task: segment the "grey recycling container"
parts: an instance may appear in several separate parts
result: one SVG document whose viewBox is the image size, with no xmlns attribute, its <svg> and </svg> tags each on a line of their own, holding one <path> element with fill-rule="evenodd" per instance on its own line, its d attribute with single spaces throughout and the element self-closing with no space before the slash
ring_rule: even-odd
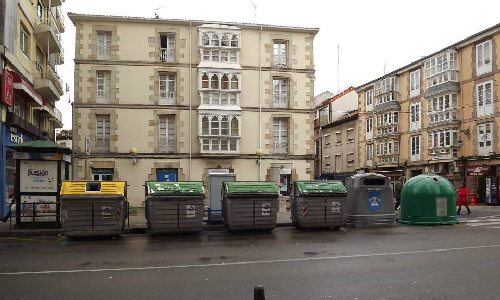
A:
<svg viewBox="0 0 500 300">
<path fill-rule="evenodd" d="M 183 233 L 196 233 L 202 231 L 204 207 L 204 200 L 205 196 L 204 191 L 203 182 L 145 182 L 146 192 L 145 211 L 149 231 L 154 234 Z"/>
<path fill-rule="evenodd" d="M 391 185 L 390 178 L 379 174 L 367 173 L 369 174 L 359 174 L 346 178 L 345 183 L 347 194 L 345 213 L 345 227 L 366 227 L 389 226 L 395 226 L 396 222 L 396 215 L 394 209 L 393 191 Z"/>
<path fill-rule="evenodd" d="M 63 181 L 61 188 L 61 209 L 63 234 L 68 237 L 116 236 L 121 235 L 124 229 L 125 221 L 128 217 L 127 213 L 128 207 L 128 203 L 126 197 L 126 190 L 127 184 L 123 181 L 109 181 L 105 182 L 91 181 Z"/>
<path fill-rule="evenodd" d="M 346 189 L 341 181 L 295 181 L 292 188 L 291 200 L 292 204 L 292 224 L 297 227 L 302 228 L 328 228 L 330 227 L 337 228 L 343 227 L 345 204 L 347 193 Z"/>
<path fill-rule="evenodd" d="M 232 182 L 224 182 L 223 187 L 222 214 L 224 223 L 227 229 L 231 231 L 262 230 L 273 230 L 276 226 L 277 221 L 278 201 L 279 194 L 278 187 L 274 181 L 246 182 L 238 181 Z"/>
</svg>

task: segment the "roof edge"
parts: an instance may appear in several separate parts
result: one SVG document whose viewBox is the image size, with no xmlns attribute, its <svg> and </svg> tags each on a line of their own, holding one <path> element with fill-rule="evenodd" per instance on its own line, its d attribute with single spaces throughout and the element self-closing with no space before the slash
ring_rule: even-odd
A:
<svg viewBox="0 0 500 300">
<path fill-rule="evenodd" d="M 171 19 L 139 17 L 128 16 L 108 15 L 81 14 L 70 12 L 67 15 L 74 25 L 76 20 L 88 20 L 99 19 L 107 21 L 126 22 L 126 21 L 159 23 L 159 22 L 175 24 L 191 25 L 198 26 L 204 24 L 219 24 L 242 27 L 243 28 L 258 28 L 262 27 L 264 29 L 276 29 L 292 31 L 309 32 L 315 35 L 319 32 L 320 28 L 304 27 L 299 27 L 264 24 L 243 23 L 237 22 L 216 21 L 202 20 Z"/>
</svg>

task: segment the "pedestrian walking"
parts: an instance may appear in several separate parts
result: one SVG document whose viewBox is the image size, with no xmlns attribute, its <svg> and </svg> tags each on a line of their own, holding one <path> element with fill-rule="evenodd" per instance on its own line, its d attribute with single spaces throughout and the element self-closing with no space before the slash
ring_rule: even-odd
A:
<svg viewBox="0 0 500 300">
<path fill-rule="evenodd" d="M 400 205 L 401 201 L 401 193 L 404 183 L 404 178 L 402 175 L 395 184 L 395 187 L 394 196 L 396 200 L 395 207 L 395 211 L 397 211 Z"/>
<path fill-rule="evenodd" d="M 458 199 L 457 204 L 459 207 L 457 211 L 457 215 L 459 215 L 461 210 L 462 205 L 463 205 L 467 208 L 468 212 L 467 214 L 471 214 L 471 211 L 469 207 L 468 206 L 468 197 L 469 191 L 464 182 L 459 189 L 458 192 Z"/>
</svg>

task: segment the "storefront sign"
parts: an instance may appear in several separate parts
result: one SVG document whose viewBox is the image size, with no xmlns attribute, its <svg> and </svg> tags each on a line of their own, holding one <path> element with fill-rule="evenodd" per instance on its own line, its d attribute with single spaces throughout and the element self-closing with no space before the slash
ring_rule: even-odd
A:
<svg viewBox="0 0 500 300">
<path fill-rule="evenodd" d="M 288 168 L 284 168 L 280 169 L 280 174 L 283 175 L 290 175 L 292 174 L 292 170 Z"/>
<path fill-rule="evenodd" d="M 21 222 L 32 222 L 33 220 L 36 222 L 56 222 L 57 204 L 56 206 L 57 196 L 45 196 L 23 195 L 21 198 Z M 35 218 L 32 217 L 35 216 Z"/>
<path fill-rule="evenodd" d="M 60 153 L 33 153 L 21 152 L 18 152 L 14 153 L 14 158 L 19 159 L 25 159 L 42 160 L 53 161 L 64 160 L 70 162 L 71 162 L 71 157 L 67 155 L 64 155 Z"/>
<path fill-rule="evenodd" d="M 20 166 L 20 192 L 57 192 L 57 161 L 40 161 L 22 160 Z"/>
<path fill-rule="evenodd" d="M 24 143 L 24 141 L 23 134 L 19 134 L 13 133 L 11 131 L 10 136 L 10 141 L 15 144 L 19 144 Z"/>
<path fill-rule="evenodd" d="M 1 82 L 2 86 L 2 90 L 1 101 L 9 106 L 13 106 L 13 81 L 14 81 L 13 77 L 7 70 L 3 69 L 2 72 L 2 78 Z"/>
<path fill-rule="evenodd" d="M 495 175 L 495 171 L 494 167 L 490 166 L 481 166 L 477 167 L 467 168 L 467 174 L 470 176 L 493 176 Z"/>
</svg>

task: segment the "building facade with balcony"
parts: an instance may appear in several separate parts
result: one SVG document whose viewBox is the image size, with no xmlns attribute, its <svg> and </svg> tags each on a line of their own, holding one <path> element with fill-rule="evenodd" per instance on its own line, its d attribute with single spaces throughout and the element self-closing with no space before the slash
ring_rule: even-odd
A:
<svg viewBox="0 0 500 300">
<path fill-rule="evenodd" d="M 408 178 L 424 173 L 435 173 L 446 177 L 458 187 L 462 182 L 466 182 L 473 195 L 477 195 L 480 202 L 486 202 L 488 186 L 493 182 L 497 182 L 500 174 L 500 161 L 497 156 L 500 151 L 500 133 L 497 129 L 500 121 L 498 94 L 498 83 L 500 79 L 500 46 L 500 24 L 487 29 L 403 67 L 380 78 L 358 87 L 360 112 L 360 167 L 370 172 L 380 172 L 390 176 L 394 179 L 404 174 Z"/>
<path fill-rule="evenodd" d="M 350 87 L 339 93 L 316 102 L 314 126 L 315 126 L 315 143 L 316 147 L 315 166 L 315 177 L 319 179 L 331 179 L 340 180 L 353 174 L 356 170 L 358 166 L 358 127 L 357 123 L 358 117 L 357 109 L 358 105 L 358 96 L 353 87 Z M 316 96 L 322 98 L 329 91 Z"/>
<path fill-rule="evenodd" d="M 12 175 L 15 171 L 14 151 L 5 147 L 9 145 L 38 139 L 42 137 L 42 131 L 47 129 L 50 139 L 54 140 L 55 134 L 53 129 L 62 127 L 62 115 L 55 105 L 63 93 L 62 82 L 57 74 L 57 66 L 64 64 L 60 33 L 64 31 L 64 24 L 61 7 L 63 1 L 59 0 L 13 0 L 0 2 L 0 45 L 1 71 L 1 134 L 0 183 L 1 207 L 2 215 L 6 215 L 9 194 L 13 187 Z"/>
<path fill-rule="evenodd" d="M 235 173 L 237 180 L 273 180 L 280 184 L 282 193 L 287 195 L 291 180 L 312 179 L 314 164 L 313 120 L 314 116 L 314 89 L 313 40 L 318 30 L 314 29 L 233 23 L 229 24 L 193 21 L 68 14 L 76 27 L 75 79 L 75 117 L 74 121 L 75 173 L 77 179 L 114 180 L 126 180 L 130 183 L 129 198 L 133 206 L 141 206 L 143 199 L 143 183 L 147 180 L 172 180 L 207 181 L 208 175 L 215 173 Z M 84 159 L 86 136 L 91 140 L 87 166 Z M 255 153 L 261 148 L 264 154 L 260 157 Z"/>
</svg>

